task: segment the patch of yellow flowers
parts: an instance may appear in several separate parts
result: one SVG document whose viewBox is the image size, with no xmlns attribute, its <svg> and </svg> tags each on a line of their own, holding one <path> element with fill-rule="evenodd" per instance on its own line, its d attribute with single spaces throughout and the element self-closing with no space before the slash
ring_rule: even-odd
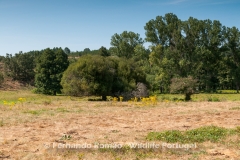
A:
<svg viewBox="0 0 240 160">
<path fill-rule="evenodd" d="M 135 97 L 128 101 L 131 105 L 132 104 L 139 106 L 143 106 L 156 105 L 157 103 L 157 96 L 155 95 L 153 96 L 146 97 L 142 97 L 139 99 L 136 97 Z"/>
<path fill-rule="evenodd" d="M 23 102 L 27 101 L 26 100 L 26 98 L 18 98 L 18 101 L 8 101 L 4 100 L 3 103 L 4 105 L 8 106 L 11 111 L 13 108 L 18 102 L 21 103 L 22 107 L 23 106 Z M 18 108 L 18 106 L 15 107 Z"/>
<path fill-rule="evenodd" d="M 111 101 L 111 102 L 115 103 L 119 101 L 122 102 L 123 101 L 123 97 L 121 95 L 118 99 L 118 97 L 107 96 L 107 101 Z"/>
<path fill-rule="evenodd" d="M 143 106 L 156 105 L 157 103 L 157 97 L 155 94 L 154 96 L 146 97 L 136 98 L 138 97 L 131 98 L 128 102 L 128 103 L 138 106 Z M 123 97 L 121 95 L 118 99 L 118 97 L 107 96 L 107 100 L 114 103 L 114 104 L 119 101 L 121 102 L 123 101 Z"/>
<path fill-rule="evenodd" d="M 157 103 L 157 96 L 155 95 L 156 96 L 151 96 L 148 98 L 143 98 L 141 99 L 142 103 L 147 104 L 145 105 L 151 104 L 156 105 Z"/>
<path fill-rule="evenodd" d="M 12 101 L 11 102 L 5 101 L 3 101 L 3 104 L 9 106 L 9 109 L 12 109 L 15 105 L 16 103 Z"/>
</svg>

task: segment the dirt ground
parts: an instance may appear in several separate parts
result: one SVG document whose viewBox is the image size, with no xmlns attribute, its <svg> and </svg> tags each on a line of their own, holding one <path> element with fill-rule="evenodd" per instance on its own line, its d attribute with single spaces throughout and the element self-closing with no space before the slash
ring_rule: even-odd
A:
<svg viewBox="0 0 240 160">
<path fill-rule="evenodd" d="M 3 124 L 0 128 L 0 159 L 231 159 L 235 160 L 240 159 L 240 144 L 235 145 L 218 143 L 204 142 L 206 143 L 196 144 L 197 148 L 188 151 L 175 149 L 168 149 L 161 148 L 155 153 L 146 153 L 142 154 L 134 152 L 124 153 L 114 153 L 110 151 L 103 152 L 99 151 L 69 150 L 59 149 L 56 147 L 60 144 L 108 144 L 119 143 L 123 144 L 136 143 L 147 143 L 146 137 L 149 132 L 169 130 L 179 130 L 183 131 L 211 125 L 229 128 L 234 128 L 240 125 L 240 110 L 232 108 L 240 106 L 240 102 L 160 102 L 154 106 L 144 106 L 140 107 L 126 102 L 119 102 L 115 103 L 107 102 L 67 101 L 59 101 L 53 101 L 49 104 L 42 104 L 28 102 L 22 109 L 10 110 L 6 109 L 0 109 L 0 118 L 2 117 Z M 27 113 L 28 110 L 32 110 L 39 111 L 39 114 L 36 112 Z"/>
</svg>

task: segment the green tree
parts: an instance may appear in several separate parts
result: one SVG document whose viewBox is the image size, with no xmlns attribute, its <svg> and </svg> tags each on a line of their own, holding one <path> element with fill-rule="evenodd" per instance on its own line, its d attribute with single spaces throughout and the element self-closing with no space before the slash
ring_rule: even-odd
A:
<svg viewBox="0 0 240 160">
<path fill-rule="evenodd" d="M 137 44 L 139 45 L 135 46 L 134 51 L 134 57 L 139 59 L 142 60 L 147 60 L 149 57 L 149 52 L 151 52 L 147 49 L 145 49 L 145 47 L 141 44 Z"/>
<path fill-rule="evenodd" d="M 141 82 L 146 84 L 146 76 L 141 68 L 135 63 L 133 59 L 120 58 L 116 61 L 117 65 L 117 74 L 114 80 L 114 92 L 120 92 L 118 93 L 124 92 L 128 92 L 135 89 L 138 82 Z"/>
<path fill-rule="evenodd" d="M 95 56 L 85 55 L 87 56 L 83 56 L 75 63 L 71 64 L 67 70 L 64 73 L 61 83 L 63 87 L 63 92 L 68 95 L 79 96 L 84 96 L 95 95 L 102 96 L 105 101 L 107 94 L 108 96 L 111 92 L 112 87 L 113 83 L 113 75 L 115 74 L 114 69 L 114 63 L 110 61 L 107 61 L 104 57 L 100 56 Z"/>
<path fill-rule="evenodd" d="M 199 69 L 199 81 L 202 85 L 203 89 L 207 91 L 216 91 L 217 88 L 219 83 L 218 77 L 219 73 L 219 70 L 222 59 L 221 55 L 223 50 L 222 49 L 224 42 L 224 31 L 225 29 L 219 21 L 213 20 L 215 21 L 207 20 L 203 20 L 205 21 L 201 21 L 202 25 L 201 30 L 201 35 L 200 37 L 202 46 L 197 48 L 198 51 L 200 50 L 201 52 L 197 52 L 198 56 L 199 62 L 204 62 Z"/>
<path fill-rule="evenodd" d="M 111 55 L 110 54 L 106 48 L 102 46 L 99 50 L 99 55 L 106 57 Z"/>
<path fill-rule="evenodd" d="M 111 44 L 114 49 L 110 49 L 118 56 L 121 57 L 132 58 L 130 57 L 134 56 L 134 49 L 137 45 L 141 44 L 140 45 L 144 43 L 144 42 L 140 36 L 139 34 L 132 32 L 124 31 L 123 33 L 119 34 L 114 34 L 111 39 Z"/>
<path fill-rule="evenodd" d="M 12 54 L 7 54 L 5 60 L 4 59 L 5 67 L 5 71 L 7 75 L 11 77 L 15 80 L 18 80 L 24 82 L 29 82 L 33 81 L 35 72 L 34 74 L 35 63 L 34 59 L 35 59 L 34 55 L 26 53 L 19 52 L 18 54 L 15 54 L 15 56 L 10 55 Z"/>
<path fill-rule="evenodd" d="M 187 76 L 190 72 L 190 65 L 187 53 L 184 46 L 184 34 L 182 34 L 183 30 L 182 29 L 183 23 L 175 14 L 169 13 L 164 16 L 157 16 L 155 20 L 153 19 L 146 23 L 145 28 L 146 32 L 146 36 L 145 41 L 152 43 L 151 50 L 149 57 L 149 61 L 152 69 L 149 78 L 152 82 L 154 89 L 159 88 L 161 92 L 165 91 L 169 91 L 169 87 L 171 78 L 175 76 Z"/>
<path fill-rule="evenodd" d="M 170 81 L 172 82 L 170 88 L 170 92 L 173 93 L 180 93 L 185 94 L 185 101 L 187 101 L 191 100 L 191 95 L 194 94 L 195 91 L 197 86 L 197 81 L 190 76 L 186 78 L 174 78 Z"/>
<path fill-rule="evenodd" d="M 4 62 L 5 58 L 4 56 L 0 56 L 0 62 Z"/>
<path fill-rule="evenodd" d="M 86 48 L 82 51 L 77 51 L 73 52 L 73 51 L 67 56 L 72 57 L 78 57 L 89 54 L 92 55 L 99 55 L 99 49 L 97 50 L 91 50 L 88 48 Z"/>
<path fill-rule="evenodd" d="M 156 45 L 160 44 L 164 47 L 167 46 L 173 49 L 178 47 L 182 45 L 181 44 L 180 41 L 182 36 L 181 33 L 181 21 L 175 14 L 171 13 L 167 13 L 164 17 L 158 15 L 154 21 L 153 19 L 148 22 L 144 28 L 145 28 L 146 32 L 146 36 L 145 40 L 148 42 L 152 43 L 152 45 Z"/>
<path fill-rule="evenodd" d="M 136 87 L 137 82 L 144 82 L 145 78 L 143 72 L 137 68 L 133 61 L 120 58 L 116 57 L 105 57 L 98 55 L 87 55 L 82 57 L 75 63 L 71 64 L 67 70 L 64 73 L 61 83 L 63 87 L 63 91 L 66 95 L 79 96 L 93 95 L 102 96 L 102 99 L 105 100 L 107 95 L 113 95 L 118 92 L 119 93 L 130 91 Z"/>
<path fill-rule="evenodd" d="M 89 52 L 92 51 L 88 48 L 86 48 L 82 51 L 85 52 Z"/>
<path fill-rule="evenodd" d="M 70 49 L 67 47 L 66 48 L 65 46 L 64 51 L 67 55 L 71 53 Z"/>
<path fill-rule="evenodd" d="M 222 25 L 219 21 L 203 20 L 198 20 L 191 17 L 186 21 L 182 21 L 175 15 L 171 13 L 168 13 L 163 16 L 157 16 L 155 20 L 153 19 L 148 22 L 145 27 L 146 33 L 146 41 L 151 42 L 153 46 L 149 57 L 150 63 L 158 67 L 153 67 L 156 69 L 154 74 L 161 75 L 154 78 L 161 81 L 166 79 L 168 85 L 172 77 L 186 77 L 190 75 L 199 80 L 199 87 L 206 91 L 214 91 L 220 86 L 220 79 L 223 83 L 222 75 L 226 76 L 228 69 L 221 71 L 224 69 L 223 56 L 226 49 L 225 44 L 227 41 L 224 35 L 226 31 L 226 27 Z M 158 45 L 162 46 L 161 52 L 157 50 Z M 161 53 L 161 56 L 159 56 L 155 53 Z"/>
<path fill-rule="evenodd" d="M 226 63 L 229 68 L 231 68 L 230 71 L 230 76 L 232 76 L 234 81 L 236 85 L 237 94 L 238 92 L 239 94 L 240 80 L 240 44 L 240 34 L 239 30 L 235 27 L 231 27 L 233 28 L 227 28 L 226 36 L 227 40 L 226 46 L 228 50 L 227 49 L 226 55 L 225 53 L 227 59 Z"/>
<path fill-rule="evenodd" d="M 37 89 L 40 93 L 54 95 L 56 95 L 56 93 L 61 93 L 61 91 L 62 87 L 60 83 L 62 76 L 63 73 L 67 68 L 69 64 L 68 59 L 68 57 L 61 48 L 55 48 L 54 51 L 48 48 L 47 49 L 46 48 L 38 59 L 37 66 L 36 65 L 35 85 Z"/>
<path fill-rule="evenodd" d="M 177 68 L 175 62 L 174 64 L 174 59 L 171 55 L 168 50 L 165 50 L 162 45 L 156 45 L 158 46 L 153 46 L 151 47 L 151 51 L 149 57 L 149 61 L 151 68 L 151 70 L 149 74 L 151 75 L 149 80 L 151 80 L 151 84 L 153 84 L 152 88 L 154 92 L 157 89 L 159 89 L 161 93 L 164 92 L 168 92 L 169 90 L 169 86 L 171 82 L 170 82 L 172 77 L 176 76 L 179 74 L 175 74 L 178 72 L 179 68 Z"/>
</svg>

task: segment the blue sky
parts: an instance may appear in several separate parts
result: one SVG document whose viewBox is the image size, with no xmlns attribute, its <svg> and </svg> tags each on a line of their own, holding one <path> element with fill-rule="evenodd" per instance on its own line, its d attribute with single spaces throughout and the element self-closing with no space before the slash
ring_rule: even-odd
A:
<svg viewBox="0 0 240 160">
<path fill-rule="evenodd" d="M 191 16 L 198 19 L 203 19 L 218 20 L 224 25 L 228 27 L 235 26 L 240 29 L 240 0 L 0 0 L 0 55 L 6 55 L 6 53 L 10 53 L 14 54 L 20 51 L 27 52 L 33 50 L 39 50 L 47 48 L 60 47 L 64 48 L 67 47 L 72 51 L 80 51 L 86 48 L 90 48 L 91 50 L 98 49 L 102 46 L 109 48 L 110 44 L 111 36 L 116 33 L 121 33 L 126 30 L 139 33 L 142 38 L 145 38 L 145 33 L 144 26 L 149 20 L 154 19 L 159 15 L 163 16 L 167 13 L 174 13 L 182 20 L 186 20 Z"/>
</svg>

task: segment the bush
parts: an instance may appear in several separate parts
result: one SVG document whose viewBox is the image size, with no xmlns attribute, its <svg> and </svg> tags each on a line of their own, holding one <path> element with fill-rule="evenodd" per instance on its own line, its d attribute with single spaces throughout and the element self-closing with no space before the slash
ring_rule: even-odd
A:
<svg viewBox="0 0 240 160">
<path fill-rule="evenodd" d="M 185 94 L 185 101 L 187 101 L 191 100 L 191 95 L 194 94 L 197 86 L 197 81 L 190 76 L 186 78 L 174 78 L 171 80 L 170 91 L 172 93 L 178 93 Z"/>
<path fill-rule="evenodd" d="M 36 94 L 40 94 L 42 92 L 37 88 L 33 88 L 31 91 L 31 92 Z"/>
<path fill-rule="evenodd" d="M 63 93 L 67 95 L 76 96 L 102 96 L 102 100 L 106 100 L 106 96 L 113 96 L 124 93 L 130 93 L 139 86 L 142 89 L 138 92 L 136 94 L 142 95 L 144 91 L 144 86 L 138 85 L 137 86 L 138 82 L 145 82 L 145 75 L 142 70 L 140 70 L 135 63 L 131 61 L 124 58 L 110 57 L 105 57 L 97 55 L 92 56 L 88 55 L 82 57 L 75 63 L 71 64 L 68 68 L 64 73 L 61 82 L 62 87 L 63 85 Z M 126 99 L 126 97 L 123 98 Z"/>
<path fill-rule="evenodd" d="M 217 97 L 211 97 L 211 95 L 208 99 L 208 102 L 220 102 L 220 99 Z"/>
</svg>

